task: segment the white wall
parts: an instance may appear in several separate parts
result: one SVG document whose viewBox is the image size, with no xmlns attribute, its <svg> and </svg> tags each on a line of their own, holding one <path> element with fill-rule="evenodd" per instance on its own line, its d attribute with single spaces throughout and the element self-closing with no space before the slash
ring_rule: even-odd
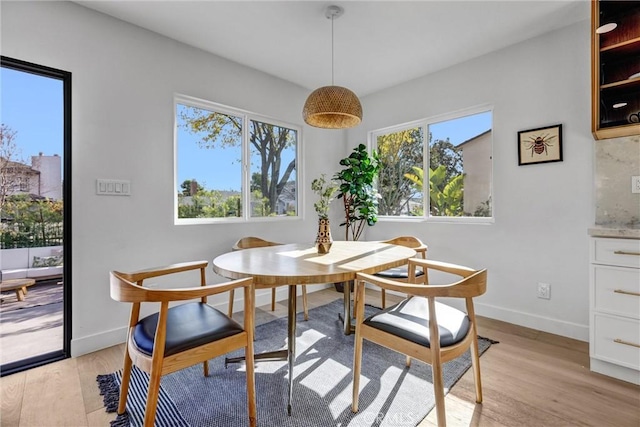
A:
<svg viewBox="0 0 640 427">
<path fill-rule="evenodd" d="M 478 268 L 488 268 L 488 292 L 478 300 L 478 314 L 584 340 L 588 340 L 588 251 L 587 228 L 593 224 L 593 139 L 590 133 L 590 85 L 589 22 L 585 21 L 367 97 L 362 100 L 365 117 L 363 125 L 348 132 L 348 141 L 363 141 L 367 131 L 422 118 L 448 113 L 482 104 L 494 105 L 493 142 L 493 195 L 495 223 L 469 225 L 422 222 L 416 223 L 380 222 L 367 231 L 366 239 L 381 239 L 403 234 L 416 235 L 429 245 L 429 258 L 460 263 Z M 564 162 L 518 166 L 517 131 L 562 123 Z M 537 282 L 551 283 L 551 300 L 536 298 Z"/>
<path fill-rule="evenodd" d="M 258 235 L 275 240 L 297 242 L 314 240 L 317 225 L 310 198 L 303 200 L 308 216 L 296 222 L 193 226 L 174 226 L 172 216 L 173 199 L 172 96 L 176 92 L 218 102 L 302 125 L 301 108 L 310 91 L 70 3 L 33 2 L 1 2 L 2 55 L 72 72 L 73 251 L 72 354 L 77 355 L 122 342 L 129 308 L 109 298 L 108 271 L 114 269 L 126 270 L 187 260 L 210 259 L 226 251 L 240 235 Z M 587 339 L 588 277 L 587 228 L 592 222 L 592 141 L 589 131 L 589 24 L 585 22 L 362 99 L 366 118 L 361 126 L 348 132 L 319 130 L 304 125 L 303 136 L 305 161 L 300 169 L 305 191 L 320 173 L 332 174 L 339 167 L 338 160 L 348 154 L 355 145 L 366 140 L 366 131 L 486 103 L 494 104 L 494 200 L 496 223 L 491 225 L 469 225 L 383 222 L 368 231 L 367 239 L 380 239 L 402 234 L 416 234 L 430 245 L 429 257 L 489 268 L 489 292 L 480 300 L 479 313 L 569 336 Z M 516 131 L 556 123 L 564 123 L 564 162 L 517 167 Z M 131 179 L 131 197 L 95 196 L 96 178 Z M 537 281 L 552 284 L 552 300 L 546 301 L 535 298 Z M 341 214 L 337 203 L 331 216 L 337 224 Z M 335 227 L 333 237 L 341 238 L 343 230 Z M 268 290 L 257 296 L 266 302 Z M 210 271 L 209 281 L 220 280 Z M 226 304 L 225 297 L 212 302 Z"/>
<path fill-rule="evenodd" d="M 189 260 L 211 259 L 224 252 L 241 236 L 256 235 L 272 240 L 294 242 L 314 241 L 317 229 L 315 214 L 294 222 L 191 226 L 173 226 L 173 93 L 179 93 L 206 99 L 303 125 L 301 113 L 308 90 L 249 68 L 236 64 L 72 3 L 42 2 L 1 2 L 2 55 L 72 72 L 72 191 L 73 195 L 72 260 L 72 355 L 78 355 L 124 341 L 128 312 L 126 305 L 112 301 L 109 295 L 109 270 L 128 270 Z M 344 133 L 318 130 L 305 126 L 303 132 L 305 158 L 316 161 L 304 161 L 299 173 L 305 189 L 310 188 L 310 181 L 323 172 L 334 173 L 344 152 Z M 131 197 L 95 196 L 96 178 L 126 179 L 131 181 Z M 257 303 L 267 303 L 270 290 L 258 292 Z M 303 200 L 307 211 L 313 213 L 312 200 Z M 221 280 L 209 269 L 208 280 L 212 282 Z M 225 296 L 209 301 L 226 306 Z M 285 288 L 278 291 L 286 299 Z"/>
</svg>

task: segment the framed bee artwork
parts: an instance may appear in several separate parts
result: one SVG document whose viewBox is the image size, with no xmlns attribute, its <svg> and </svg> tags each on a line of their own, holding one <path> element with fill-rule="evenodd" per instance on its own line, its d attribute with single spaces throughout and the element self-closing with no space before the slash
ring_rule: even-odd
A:
<svg viewBox="0 0 640 427">
<path fill-rule="evenodd" d="M 562 125 L 559 124 L 551 126 L 521 131 L 518 132 L 518 166 L 525 165 L 553 162 L 558 162 L 563 160 L 562 143 Z"/>
</svg>

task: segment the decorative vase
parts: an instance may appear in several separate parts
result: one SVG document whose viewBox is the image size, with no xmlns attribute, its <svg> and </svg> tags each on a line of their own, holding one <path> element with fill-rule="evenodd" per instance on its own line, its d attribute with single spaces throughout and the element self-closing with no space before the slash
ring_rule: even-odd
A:
<svg viewBox="0 0 640 427">
<path fill-rule="evenodd" d="M 333 241 L 332 239 L 330 229 L 330 222 L 328 218 L 319 218 L 318 230 L 316 240 L 316 246 L 318 254 L 324 254 L 329 253 Z"/>
</svg>

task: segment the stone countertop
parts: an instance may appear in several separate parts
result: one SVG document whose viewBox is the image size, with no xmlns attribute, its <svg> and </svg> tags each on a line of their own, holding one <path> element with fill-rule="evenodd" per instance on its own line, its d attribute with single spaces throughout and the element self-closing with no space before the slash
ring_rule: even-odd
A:
<svg viewBox="0 0 640 427">
<path fill-rule="evenodd" d="M 588 229 L 588 234 L 593 237 L 619 238 L 634 239 L 640 239 L 640 225 L 626 226 L 612 226 L 596 225 Z"/>
</svg>

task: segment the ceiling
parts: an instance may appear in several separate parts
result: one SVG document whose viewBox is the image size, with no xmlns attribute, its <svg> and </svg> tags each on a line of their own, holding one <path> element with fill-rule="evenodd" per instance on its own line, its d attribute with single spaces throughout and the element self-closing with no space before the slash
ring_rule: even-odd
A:
<svg viewBox="0 0 640 427">
<path fill-rule="evenodd" d="M 337 4 L 345 9 L 344 15 L 334 20 L 334 84 L 348 87 L 361 96 L 431 73 L 536 36 L 589 18 L 590 9 L 588 0 L 525 1 L 521 0 L 501 1 L 279 1 L 77 1 L 82 5 L 244 65 L 311 89 L 331 84 L 331 20 L 324 17 L 327 6 Z"/>
</svg>

